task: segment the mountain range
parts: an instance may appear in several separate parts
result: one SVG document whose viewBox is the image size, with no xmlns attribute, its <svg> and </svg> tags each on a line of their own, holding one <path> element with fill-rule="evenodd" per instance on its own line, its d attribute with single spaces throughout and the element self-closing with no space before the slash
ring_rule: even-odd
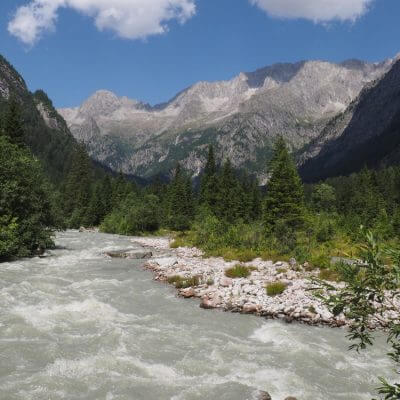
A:
<svg viewBox="0 0 400 400">
<path fill-rule="evenodd" d="M 336 120 L 340 120 L 345 127 L 349 108 L 354 107 L 361 93 L 378 82 L 391 70 L 397 58 L 377 63 L 369 63 L 357 60 L 348 60 L 338 64 L 322 61 L 303 61 L 296 63 L 275 64 L 249 73 L 242 73 L 230 80 L 218 82 L 200 82 L 182 91 L 166 103 L 153 106 L 103 90 L 98 91 L 78 107 L 59 109 L 75 139 L 86 142 L 91 157 L 113 169 L 148 178 L 171 170 L 178 162 L 195 176 L 200 174 L 205 162 L 208 144 L 213 144 L 220 162 L 229 158 L 235 168 L 246 168 L 264 183 L 268 176 L 268 164 L 276 137 L 283 136 L 302 164 L 315 154 L 320 153 L 316 149 L 335 135 L 326 133 Z"/>
<path fill-rule="evenodd" d="M 201 82 L 181 92 L 167 103 L 153 106 L 105 91 L 98 91 L 78 108 L 56 110 L 44 91 L 30 92 L 24 80 L 6 59 L 0 56 L 0 114 L 4 112 L 9 98 L 15 98 L 21 103 L 27 143 L 35 155 L 41 159 L 51 178 L 56 180 L 65 175 L 79 140 L 85 142 L 93 159 L 105 168 L 147 178 L 162 174 L 166 175 L 179 162 L 196 177 L 202 172 L 209 144 L 214 144 L 219 162 L 229 158 L 236 168 L 244 168 L 259 177 L 261 183 L 265 183 L 268 176 L 268 165 L 274 142 L 278 136 L 283 136 L 293 151 L 303 180 L 313 182 L 333 176 L 349 174 L 366 166 L 374 168 L 400 163 L 400 64 L 399 57 L 378 63 L 368 63 L 352 60 L 337 64 L 320 61 L 305 61 L 294 64 L 278 64 L 250 73 L 243 73 L 229 81 L 209 83 Z"/>
</svg>

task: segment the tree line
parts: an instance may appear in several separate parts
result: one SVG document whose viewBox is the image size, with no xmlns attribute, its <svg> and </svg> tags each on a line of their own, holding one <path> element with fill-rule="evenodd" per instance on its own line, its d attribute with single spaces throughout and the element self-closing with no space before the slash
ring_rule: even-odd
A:
<svg viewBox="0 0 400 400">
<path fill-rule="evenodd" d="M 219 164 L 212 145 L 208 148 L 207 161 L 198 186 L 194 186 L 191 177 L 178 163 L 168 183 L 155 180 L 150 184 L 142 187 L 129 180 L 121 173 L 116 176 L 95 168 L 83 144 L 76 145 L 69 158 L 64 172 L 56 182 L 29 150 L 20 106 L 16 100 L 11 100 L 1 122 L 2 155 L 1 174 L 1 197 L 2 243 L 19 242 L 9 238 L 15 233 L 15 225 L 20 226 L 20 232 L 29 232 L 25 225 L 29 215 L 41 221 L 39 231 L 47 232 L 43 241 L 37 231 L 27 248 L 17 243 L 12 250 L 3 250 L 1 258 L 18 254 L 31 254 L 50 240 L 50 232 L 55 229 L 99 226 L 104 232 L 134 235 L 165 229 L 180 232 L 188 231 L 193 243 L 212 252 L 239 248 L 253 253 L 296 257 L 301 260 L 314 258 L 315 263 L 326 264 L 322 253 L 315 254 L 316 249 L 343 241 L 356 241 L 360 224 L 372 229 L 385 240 L 391 240 L 400 234 L 400 168 L 394 167 L 373 171 L 365 168 L 360 172 L 347 177 L 338 177 L 313 185 L 303 185 L 294 162 L 283 139 L 279 138 L 276 143 L 273 157 L 268 166 L 269 176 L 267 187 L 261 186 L 255 177 L 234 169 L 229 159 Z M 16 247 L 24 248 L 22 252 L 15 251 Z M 51 206 L 40 207 L 39 203 Z"/>
</svg>

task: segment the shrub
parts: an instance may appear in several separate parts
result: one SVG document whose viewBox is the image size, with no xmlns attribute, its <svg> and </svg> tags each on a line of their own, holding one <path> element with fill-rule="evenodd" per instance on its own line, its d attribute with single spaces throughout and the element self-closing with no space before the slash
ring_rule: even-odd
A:
<svg viewBox="0 0 400 400">
<path fill-rule="evenodd" d="M 199 285 L 200 284 L 200 280 L 198 276 L 196 276 L 185 278 L 178 275 L 174 275 L 176 276 L 172 276 L 167 279 L 168 283 L 173 284 L 174 284 L 176 288 L 180 289 L 182 288 L 195 287 Z"/>
<path fill-rule="evenodd" d="M 324 253 L 318 253 L 320 254 L 313 255 L 310 260 L 312 265 L 315 267 L 324 268 L 328 268 L 330 265 L 330 258 Z"/>
<path fill-rule="evenodd" d="M 323 224 L 317 232 L 316 237 L 316 238 L 319 243 L 323 243 L 327 242 L 333 238 L 335 234 L 335 230 L 333 224 L 330 222 L 328 222 Z"/>
<path fill-rule="evenodd" d="M 275 282 L 268 284 L 266 287 L 267 295 L 270 296 L 276 296 L 281 294 L 286 290 L 287 286 L 288 285 L 283 282 Z"/>
<path fill-rule="evenodd" d="M 230 278 L 247 278 L 251 273 L 250 269 L 248 267 L 238 264 L 232 268 L 230 268 L 225 271 L 225 275 Z"/>
</svg>

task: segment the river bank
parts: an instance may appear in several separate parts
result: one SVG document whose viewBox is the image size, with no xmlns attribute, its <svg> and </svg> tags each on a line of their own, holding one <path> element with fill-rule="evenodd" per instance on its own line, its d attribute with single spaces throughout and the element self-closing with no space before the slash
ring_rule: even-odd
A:
<svg viewBox="0 0 400 400">
<path fill-rule="evenodd" d="M 185 282 L 187 287 L 177 288 L 179 296 L 186 298 L 200 298 L 200 307 L 207 309 L 216 309 L 239 313 L 252 314 L 271 319 L 280 319 L 289 322 L 295 321 L 310 325 L 326 325 L 332 327 L 341 327 L 346 326 L 350 323 L 343 314 L 334 317 L 323 303 L 315 297 L 312 290 L 315 286 L 312 282 L 312 278 L 317 278 L 319 274 L 319 269 L 309 271 L 294 261 L 290 263 L 266 261 L 258 259 L 245 263 L 234 261 L 228 262 L 221 258 L 204 258 L 202 251 L 196 248 L 181 247 L 176 249 L 170 248 L 170 238 L 137 237 L 132 240 L 145 248 L 151 248 L 155 250 L 155 255 L 145 263 L 144 267 L 152 271 L 155 280 L 177 284 L 177 280 Z M 400 305 L 397 300 L 393 300 L 394 305 L 381 316 L 377 316 L 371 323 L 371 328 L 385 328 L 390 320 L 399 319 Z M 248 268 L 250 272 L 249 277 L 233 279 L 226 276 L 226 271 L 240 264 Z M 278 283 L 285 287 L 284 291 L 280 294 L 268 296 L 266 286 Z M 343 283 L 329 282 L 336 287 L 342 287 Z"/>
</svg>

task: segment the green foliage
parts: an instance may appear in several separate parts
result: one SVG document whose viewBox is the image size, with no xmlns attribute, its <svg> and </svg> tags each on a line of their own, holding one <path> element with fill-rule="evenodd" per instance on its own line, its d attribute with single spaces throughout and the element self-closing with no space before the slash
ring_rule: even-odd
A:
<svg viewBox="0 0 400 400">
<path fill-rule="evenodd" d="M 138 195 L 130 194 L 122 203 L 120 206 L 114 209 L 112 213 L 106 216 L 100 227 L 101 232 L 129 235 L 135 235 L 142 234 L 145 232 L 154 232 L 158 230 L 160 226 L 159 204 L 159 200 L 157 196 L 151 195 L 140 196 Z"/>
<path fill-rule="evenodd" d="M 311 198 L 313 208 L 318 212 L 332 212 L 336 210 L 336 193 L 335 188 L 331 186 L 326 183 L 322 183 L 317 185 L 313 188 L 312 196 L 312 200 Z"/>
<path fill-rule="evenodd" d="M 274 283 L 267 284 L 266 289 L 267 295 L 270 296 L 276 296 L 281 294 L 286 290 L 287 286 L 284 282 L 272 282 Z"/>
<path fill-rule="evenodd" d="M 15 98 L 11 98 L 11 100 L 9 101 L 3 124 L 3 130 L 4 134 L 8 137 L 10 142 L 20 147 L 24 147 L 24 132 L 21 111 L 21 106 Z"/>
<path fill-rule="evenodd" d="M 319 274 L 319 279 L 326 281 L 337 282 L 339 282 L 341 279 L 340 274 L 335 270 L 328 268 L 324 268 L 326 269 L 322 269 Z"/>
<path fill-rule="evenodd" d="M 250 276 L 251 272 L 251 270 L 247 267 L 243 265 L 239 264 L 238 264 L 233 267 L 226 270 L 225 271 L 225 275 L 230 278 L 246 278 Z"/>
<path fill-rule="evenodd" d="M 374 339 L 371 322 L 376 317 L 381 317 L 385 311 L 393 307 L 393 299 L 399 296 L 400 278 L 400 251 L 392 248 L 383 249 L 370 231 L 364 231 L 365 243 L 361 248 L 361 256 L 362 262 L 353 264 L 340 263 L 336 265 L 337 272 L 343 279 L 346 284 L 343 288 L 338 289 L 320 280 L 315 281 L 320 288 L 324 288 L 329 293 L 328 297 L 320 294 L 318 297 L 323 300 L 335 316 L 343 313 L 347 319 L 351 321 L 348 338 L 354 343 L 349 348 L 360 351 L 374 344 Z M 392 348 L 388 355 L 397 366 L 400 364 L 400 326 L 398 321 L 388 320 L 388 342 Z M 382 386 L 378 390 L 379 394 L 383 395 L 385 400 L 392 400 L 399 399 L 399 393 L 400 384 L 390 384 L 385 379 L 380 378 Z"/>
<path fill-rule="evenodd" d="M 28 151 L 10 142 L 6 136 L 0 136 L 0 253 L 0 261 L 15 256 L 31 256 L 39 249 L 44 249 L 52 245 L 52 230 L 57 224 L 49 193 L 51 189 L 45 180 L 40 163 L 32 157 Z"/>
<path fill-rule="evenodd" d="M 191 179 L 185 175 L 179 164 L 175 171 L 174 177 L 168 188 L 165 208 L 166 206 L 166 224 L 168 228 L 177 231 L 183 231 L 189 229 L 190 226 L 194 217 L 194 202 Z"/>
<path fill-rule="evenodd" d="M 275 151 L 269 169 L 271 173 L 271 177 L 268 183 L 266 196 L 264 204 L 264 220 L 267 227 L 273 227 L 278 223 L 284 223 L 291 227 L 297 227 L 303 225 L 305 212 L 304 201 L 304 191 L 301 180 L 294 163 L 288 151 L 286 144 L 282 138 L 279 138 L 275 146 Z"/>
<path fill-rule="evenodd" d="M 176 276 L 172 276 L 167 279 L 168 283 L 173 284 L 174 284 L 176 288 L 181 289 L 192 287 L 196 287 L 199 286 L 200 282 L 200 278 L 197 276 L 190 277 L 188 278 L 182 277 L 178 275 L 174 275 Z"/>
</svg>

